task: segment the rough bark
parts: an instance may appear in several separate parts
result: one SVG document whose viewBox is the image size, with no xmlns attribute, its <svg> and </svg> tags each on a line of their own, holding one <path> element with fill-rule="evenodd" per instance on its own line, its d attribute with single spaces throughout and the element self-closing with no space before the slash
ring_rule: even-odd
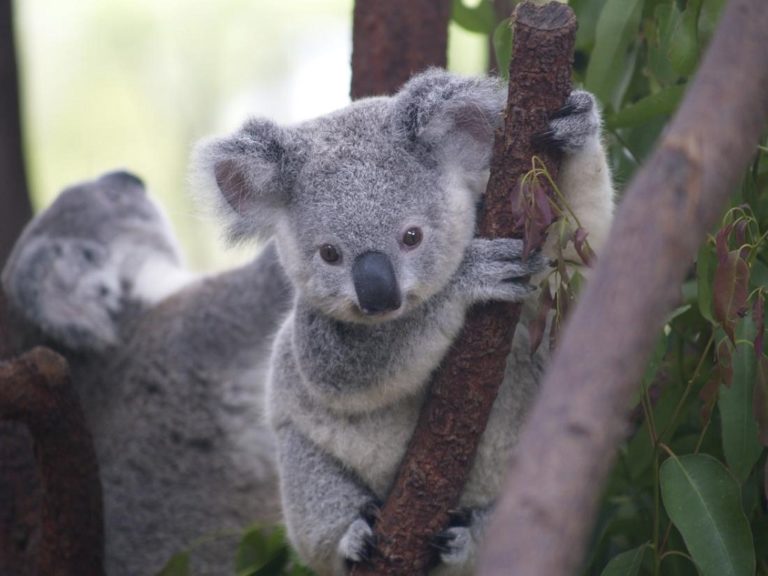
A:
<svg viewBox="0 0 768 576">
<path fill-rule="evenodd" d="M 451 0 L 355 0 L 353 23 L 352 79 L 351 98 L 356 99 L 369 96 L 391 94 L 414 74 L 431 66 L 446 67 L 448 21 L 451 15 Z"/>
<path fill-rule="evenodd" d="M 2 192 L 0 196 L 0 269 L 5 261 L 16 238 L 32 214 L 27 185 L 23 155 L 16 56 L 13 33 L 13 25 L 12 0 L 0 0 L 0 182 L 2 182 Z"/>
<path fill-rule="evenodd" d="M 101 495 L 95 451 L 76 394 L 71 384 L 66 363 L 62 357 L 45 348 L 36 348 L 22 356 L 0 363 L 0 419 L 20 422 L 26 425 L 32 434 L 43 490 L 41 529 L 41 544 L 36 564 L 37 574 L 48 576 L 103 576 L 103 536 Z"/>
<path fill-rule="evenodd" d="M 704 59 L 678 111 L 649 160 L 632 183 L 619 210 L 605 250 L 564 333 L 517 448 L 503 496 L 491 527 L 480 573 L 484 575 L 570 575 L 578 572 L 594 519 L 601 488 L 611 468 L 627 423 L 627 408 L 666 315 L 679 300 L 681 283 L 701 241 L 715 224 L 754 152 L 768 115 L 768 48 L 765 41 L 768 19 L 764 0 L 732 0 L 725 8 L 721 22 Z"/>
<path fill-rule="evenodd" d="M 430 396 L 422 410 L 417 427 L 390 493 L 375 526 L 378 551 L 370 565 L 355 567 L 354 575 L 423 574 L 434 560 L 434 550 L 428 542 L 447 526 L 450 510 L 455 510 L 473 463 L 473 458 L 501 383 L 515 325 L 519 316 L 519 307 L 500 302 L 474 307 L 469 313 L 464 329 L 433 379 Z M 531 158 L 535 154 L 544 160 L 552 176 L 556 178 L 557 160 L 548 151 L 534 148 L 531 137 L 547 129 L 549 114 L 561 108 L 570 92 L 571 62 L 576 25 L 574 14 L 565 4 L 553 3 L 541 7 L 526 3 L 519 6 L 515 14 L 516 28 L 510 76 L 516 80 L 509 85 L 504 131 L 496 134 L 490 178 L 478 235 L 489 238 L 508 237 L 516 233 L 512 197 L 520 188 L 520 180 L 531 168 Z"/>
</svg>

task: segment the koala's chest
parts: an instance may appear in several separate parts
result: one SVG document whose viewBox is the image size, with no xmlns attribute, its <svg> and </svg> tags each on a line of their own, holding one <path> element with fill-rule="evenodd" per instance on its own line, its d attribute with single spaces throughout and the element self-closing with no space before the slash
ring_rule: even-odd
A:
<svg viewBox="0 0 768 576">
<path fill-rule="evenodd" d="M 372 412 L 345 416 L 323 411 L 306 412 L 299 410 L 293 412 L 293 423 L 308 438 L 320 448 L 350 469 L 379 497 L 385 498 L 416 424 L 423 399 L 420 395 L 403 399 L 390 407 Z"/>
</svg>

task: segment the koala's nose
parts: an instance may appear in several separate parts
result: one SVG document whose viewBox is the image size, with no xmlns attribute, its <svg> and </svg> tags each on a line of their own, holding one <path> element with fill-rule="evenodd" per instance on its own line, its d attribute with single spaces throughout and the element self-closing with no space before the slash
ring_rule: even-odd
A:
<svg viewBox="0 0 768 576">
<path fill-rule="evenodd" d="M 374 314 L 397 310 L 401 305 L 401 295 L 395 274 L 389 257 L 382 253 L 371 251 L 362 254 L 356 258 L 352 268 L 352 273 L 354 285 L 361 310 L 366 314 Z"/>
</svg>

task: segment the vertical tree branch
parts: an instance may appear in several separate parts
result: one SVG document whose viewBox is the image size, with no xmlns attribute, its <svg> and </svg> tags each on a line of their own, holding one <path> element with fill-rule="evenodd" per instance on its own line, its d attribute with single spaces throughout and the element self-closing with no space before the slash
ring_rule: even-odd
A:
<svg viewBox="0 0 768 576">
<path fill-rule="evenodd" d="M 353 23 L 352 77 L 351 95 L 353 99 L 369 96 L 391 94 L 414 74 L 431 66 L 445 67 L 446 63 L 448 23 L 451 15 L 451 0 L 355 0 Z"/>
<path fill-rule="evenodd" d="M 0 363 L 0 419 L 24 423 L 30 430 L 35 442 L 37 459 L 43 486 L 43 497 L 41 527 L 41 546 L 38 554 L 37 573 L 46 576 L 103 576 L 103 535 L 101 493 L 95 452 L 77 396 L 71 384 L 65 360 L 48 349 L 37 348 L 13 360 Z"/>
<path fill-rule="evenodd" d="M 0 269 L 5 261 L 17 237 L 32 214 L 28 193 L 23 155 L 16 55 L 14 42 L 12 0 L 0 0 L 0 181 L 3 187 L 0 196 Z"/>
<path fill-rule="evenodd" d="M 593 521 L 602 486 L 615 459 L 616 448 L 624 436 L 630 399 L 639 382 L 660 327 L 680 296 L 680 286 L 698 246 L 717 219 L 754 152 L 768 115 L 768 46 L 765 42 L 768 16 L 764 0 L 731 0 L 698 72 L 680 108 L 649 161 L 633 181 L 618 212 L 607 246 L 565 331 L 517 447 L 503 497 L 492 525 L 480 573 L 488 576 L 502 574 L 563 576 L 577 573 Z"/>
<path fill-rule="evenodd" d="M 450 511 L 456 508 L 503 377 L 515 324 L 519 316 L 519 307 L 501 303 L 492 303 L 471 309 L 461 334 L 434 377 L 430 396 L 422 410 L 417 427 L 390 493 L 375 527 L 379 552 L 369 566 L 357 566 L 353 574 L 399 575 L 424 573 L 432 561 L 434 552 L 428 541 L 447 526 Z M 551 174 L 556 178 L 557 159 L 531 145 L 532 136 L 547 129 L 549 114 L 561 108 L 571 90 L 570 75 L 576 24 L 573 12 L 565 5 L 554 2 L 542 7 L 527 3 L 521 4 L 515 12 L 515 41 L 509 75 L 516 80 L 509 87 L 504 131 L 496 135 L 490 178 L 486 192 L 485 209 L 477 234 L 491 239 L 515 234 L 515 218 L 511 196 L 519 190 L 522 177 L 531 169 L 532 155 L 537 154 L 544 160 Z"/>
</svg>

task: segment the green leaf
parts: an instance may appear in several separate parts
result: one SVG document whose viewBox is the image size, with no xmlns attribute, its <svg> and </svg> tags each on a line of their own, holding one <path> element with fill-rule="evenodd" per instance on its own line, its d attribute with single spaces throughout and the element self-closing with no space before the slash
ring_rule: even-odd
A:
<svg viewBox="0 0 768 576">
<path fill-rule="evenodd" d="M 703 0 L 688 0 L 686 9 L 679 15 L 669 47 L 669 59 L 675 71 L 684 76 L 689 76 L 694 70 L 699 58 L 698 22 Z"/>
<path fill-rule="evenodd" d="M 156 576 L 188 576 L 191 574 L 190 569 L 190 557 L 188 552 L 180 552 L 171 557 L 165 565 Z"/>
<path fill-rule="evenodd" d="M 606 127 L 611 129 L 641 126 L 653 118 L 671 115 L 676 109 L 685 89 L 684 85 L 675 85 L 662 90 L 625 107 L 608 118 L 606 122 Z"/>
<path fill-rule="evenodd" d="M 736 342 L 732 357 L 733 380 L 730 387 L 720 386 L 718 404 L 721 420 L 723 450 L 729 467 L 740 482 L 745 481 L 762 452 L 759 437 L 758 427 L 753 410 L 753 391 L 757 373 L 756 357 L 753 343 L 755 332 L 755 326 L 750 316 L 740 319 L 736 326 Z"/>
<path fill-rule="evenodd" d="M 623 81 L 627 73 L 627 61 L 635 46 L 642 14 L 643 0 L 608 0 L 601 12 L 597 23 L 595 47 L 590 58 L 586 76 L 586 89 L 594 93 L 603 104 L 618 110 L 627 83 Z"/>
<path fill-rule="evenodd" d="M 288 560 L 288 550 L 283 528 L 279 527 L 275 528 L 266 528 L 258 525 L 247 530 L 240 542 L 236 559 L 237 576 L 253 576 L 265 574 L 281 574 Z"/>
<path fill-rule="evenodd" d="M 511 56 L 513 31 L 509 20 L 505 19 L 499 23 L 493 33 L 493 45 L 497 63 L 498 71 L 504 79 L 508 79 L 509 75 L 509 67 Z"/>
<path fill-rule="evenodd" d="M 606 0 L 571 0 L 567 3 L 571 6 L 578 18 L 578 27 L 576 36 L 575 49 L 588 51 L 592 49 L 595 42 L 595 37 L 598 18 Z"/>
<path fill-rule="evenodd" d="M 714 271 L 716 264 L 716 254 L 709 242 L 705 242 L 699 249 L 696 265 L 696 270 L 698 286 L 697 294 L 699 311 L 706 320 L 713 324 L 715 323 L 712 311 Z"/>
<path fill-rule="evenodd" d="M 739 486 L 719 461 L 706 454 L 697 454 L 678 457 L 671 457 L 664 461 L 660 470 L 660 481 L 663 503 L 670 518 L 682 535 L 689 552 L 703 576 L 752 576 L 756 569 L 755 551 L 748 521 L 742 509 Z"/>
<path fill-rule="evenodd" d="M 452 9 L 452 20 L 461 27 L 471 32 L 488 34 L 493 30 L 495 23 L 495 16 L 492 4 L 489 0 L 483 0 L 475 7 L 469 7 L 464 4 L 462 0 L 453 0 Z"/>
<path fill-rule="evenodd" d="M 637 576 L 640 572 L 645 554 L 650 547 L 650 543 L 646 543 L 636 548 L 619 554 L 610 561 L 602 572 L 600 576 Z"/>
</svg>

